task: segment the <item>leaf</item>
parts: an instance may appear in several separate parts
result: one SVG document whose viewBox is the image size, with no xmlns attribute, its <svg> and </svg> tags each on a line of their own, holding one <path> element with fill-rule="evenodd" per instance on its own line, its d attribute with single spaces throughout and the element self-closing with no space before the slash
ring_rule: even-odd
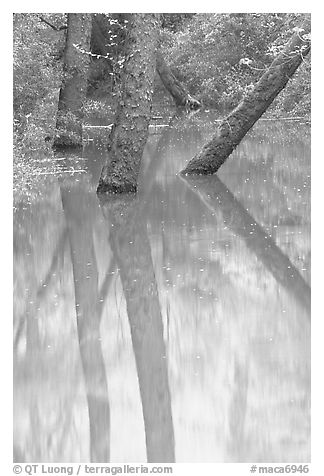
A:
<svg viewBox="0 0 324 476">
<path fill-rule="evenodd" d="M 304 29 L 300 27 L 295 27 L 291 30 L 297 33 L 301 33 L 300 32 L 304 31 Z"/>
<path fill-rule="evenodd" d="M 252 63 L 252 60 L 248 58 L 241 58 L 239 62 L 240 66 L 241 65 L 243 64 L 248 65 Z"/>
</svg>

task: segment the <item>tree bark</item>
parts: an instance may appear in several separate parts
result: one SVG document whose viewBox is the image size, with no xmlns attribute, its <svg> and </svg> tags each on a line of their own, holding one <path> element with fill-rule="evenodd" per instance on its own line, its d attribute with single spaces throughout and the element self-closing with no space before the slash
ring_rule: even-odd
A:
<svg viewBox="0 0 324 476">
<path fill-rule="evenodd" d="M 173 74 L 170 68 L 165 61 L 161 52 L 157 50 L 156 57 L 156 69 L 163 84 L 174 100 L 176 106 L 184 106 L 194 110 L 198 109 L 202 105 L 199 101 L 190 95 L 186 88 Z M 109 51 L 109 47 L 107 47 L 107 39 L 102 29 L 95 16 L 93 14 L 92 33 L 92 39 L 91 41 L 96 51 L 99 51 L 101 55 L 106 56 Z"/>
<path fill-rule="evenodd" d="M 155 68 L 158 26 L 158 14 L 132 14 L 132 24 L 128 33 L 128 41 L 127 54 L 123 72 L 121 97 L 118 103 L 115 122 L 110 135 L 110 142 L 107 162 L 102 170 L 97 191 L 117 193 L 128 192 L 137 192 L 137 180 L 140 167 L 141 159 L 148 135 L 148 130 L 151 113 L 153 86 Z"/>
<path fill-rule="evenodd" d="M 91 43 L 91 49 L 92 53 L 94 52 L 98 52 L 101 56 L 106 56 L 108 52 L 108 40 L 104 34 L 98 21 L 96 17 L 96 14 L 92 14 L 92 20 Z"/>
<path fill-rule="evenodd" d="M 56 137 L 54 143 L 56 147 L 71 146 L 82 146 L 82 128 L 83 106 L 86 95 L 87 86 L 88 68 L 90 60 L 89 55 L 80 51 L 90 52 L 91 21 L 91 14 L 68 13 L 66 44 L 64 54 L 64 76 L 60 92 L 56 128 Z"/>
<path fill-rule="evenodd" d="M 98 54 L 104 57 L 99 61 L 103 60 L 108 66 L 110 71 L 112 72 L 113 68 L 111 63 L 111 59 L 108 58 L 109 54 L 109 41 L 105 35 L 99 22 L 96 14 L 92 14 L 92 19 L 91 42 L 91 53 Z"/>
<path fill-rule="evenodd" d="M 165 61 L 160 50 L 157 53 L 157 60 L 156 65 L 157 71 L 164 86 L 173 98 L 177 106 L 184 106 L 194 110 L 201 108 L 201 103 L 189 94 L 187 90 L 183 84 L 174 76 L 171 70 Z"/>
<path fill-rule="evenodd" d="M 143 413 L 146 440 L 147 462 L 154 463 L 175 462 L 174 435 L 165 345 L 163 335 L 163 328 L 162 317 L 149 240 L 147 235 L 146 226 L 138 199 L 131 195 L 120 197 L 106 197 L 102 195 L 100 199 L 104 216 L 110 221 L 110 245 L 120 271 L 120 277 L 127 306 L 127 310 L 137 370 Z"/>
<path fill-rule="evenodd" d="M 261 116 L 267 109 L 280 92 L 286 85 L 310 50 L 310 40 L 308 36 L 310 32 L 310 21 L 308 18 L 302 25 L 303 31 L 296 32 L 281 54 L 276 58 L 262 76 L 254 88 L 241 102 L 221 123 L 216 133 L 211 140 L 203 148 L 187 165 L 181 174 L 199 174 L 203 175 L 214 174 L 238 145 L 243 138 Z"/>
</svg>

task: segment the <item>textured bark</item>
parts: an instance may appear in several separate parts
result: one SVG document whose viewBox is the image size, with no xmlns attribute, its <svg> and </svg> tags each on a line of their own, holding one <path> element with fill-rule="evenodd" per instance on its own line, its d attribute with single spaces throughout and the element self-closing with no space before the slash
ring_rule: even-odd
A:
<svg viewBox="0 0 324 476">
<path fill-rule="evenodd" d="M 101 55 L 106 56 L 108 52 L 108 40 L 103 32 L 101 27 L 96 17 L 96 14 L 92 14 L 92 20 L 91 43 L 91 51 L 97 53 Z"/>
<path fill-rule="evenodd" d="M 310 21 L 308 18 L 302 26 L 303 32 L 296 32 L 282 53 L 274 60 L 270 66 L 262 76 L 254 88 L 228 116 L 222 121 L 215 135 L 191 161 L 187 165 L 181 174 L 214 174 L 238 145 L 243 138 L 255 123 L 267 109 L 279 93 L 286 85 L 310 50 L 310 40 L 301 36 L 310 33 Z"/>
<path fill-rule="evenodd" d="M 195 110 L 201 108 L 201 103 L 189 94 L 187 90 L 183 84 L 174 76 L 171 70 L 165 61 L 160 51 L 157 51 L 157 60 L 156 65 L 157 71 L 164 86 L 173 98 L 177 106 L 184 106 Z"/>
<path fill-rule="evenodd" d="M 103 58 L 99 58 L 96 62 L 104 63 L 105 67 L 109 66 L 108 67 L 109 71 L 113 73 L 113 68 L 109 55 L 111 47 L 109 47 L 109 39 L 106 37 L 98 18 L 99 14 L 92 14 L 92 19 L 91 42 L 91 52 L 95 54 L 103 56 Z M 99 78 L 102 74 L 101 71 L 104 67 L 102 66 L 98 68 L 95 68 L 98 73 L 94 74 L 93 69 L 90 73 L 90 77 L 95 80 L 98 75 Z M 94 61 L 91 65 L 95 65 Z"/>
<path fill-rule="evenodd" d="M 161 52 L 157 50 L 156 59 L 156 69 L 165 88 L 169 92 L 177 106 L 183 106 L 195 110 L 201 107 L 201 104 L 198 100 L 191 96 L 183 84 L 175 77 L 170 68 L 165 61 Z M 92 32 L 91 42 L 94 50 L 105 56 L 109 52 L 109 48 L 107 46 L 108 41 L 95 15 L 93 15 Z"/>
<path fill-rule="evenodd" d="M 54 146 L 82 146 L 82 128 L 83 106 L 86 95 L 87 86 L 88 70 L 90 59 L 88 54 L 82 52 L 73 45 L 77 45 L 84 51 L 89 52 L 90 48 L 91 24 L 91 14 L 70 13 L 68 16 L 68 24 L 65 49 L 64 54 L 64 77 L 60 92 L 56 127 L 57 131 Z"/>
<path fill-rule="evenodd" d="M 154 74 L 156 65 L 156 53 L 158 26 L 159 18 L 157 14 L 134 14 L 131 16 L 132 22 L 128 33 L 127 44 L 127 54 L 123 73 L 121 98 L 118 104 L 115 122 L 111 132 L 107 163 L 103 168 L 98 187 L 98 192 L 110 192 L 114 193 L 131 192 L 137 192 L 137 181 L 141 159 L 148 135 L 148 129 L 151 113 Z"/>
<path fill-rule="evenodd" d="M 149 241 L 146 230 L 146 223 L 140 219 L 138 200 L 131 195 L 124 197 L 106 197 L 101 195 L 101 203 L 103 212 L 111 224 L 110 233 L 110 245 L 120 271 L 120 277 L 126 301 L 132 341 L 135 357 L 143 412 L 146 440 L 147 462 L 174 462 L 174 435 L 168 377 L 165 342 L 164 344 L 162 318 Z"/>
<path fill-rule="evenodd" d="M 224 224 L 234 233 L 244 239 L 247 248 L 251 250 L 263 264 L 276 280 L 281 285 L 309 312 L 311 305 L 311 291 L 310 287 L 290 260 L 280 249 L 275 242 L 262 228 L 233 195 L 227 187 L 221 182 L 217 176 L 212 177 L 186 177 L 185 181 L 189 186 L 201 199 L 210 210 L 215 211 L 221 208 L 222 211 Z"/>
<path fill-rule="evenodd" d="M 74 285 L 78 339 L 88 406 L 90 433 L 90 461 L 96 463 L 110 461 L 110 409 L 105 365 L 101 347 L 100 332 L 100 316 L 99 312 L 98 273 L 93 242 L 93 233 L 91 203 L 83 190 L 73 189 L 66 189 L 61 185 L 61 195 L 64 212 L 66 218 L 70 243 Z M 89 221 L 84 223 L 84 209 L 89 208 Z M 86 200 L 82 207 L 81 202 Z"/>
</svg>

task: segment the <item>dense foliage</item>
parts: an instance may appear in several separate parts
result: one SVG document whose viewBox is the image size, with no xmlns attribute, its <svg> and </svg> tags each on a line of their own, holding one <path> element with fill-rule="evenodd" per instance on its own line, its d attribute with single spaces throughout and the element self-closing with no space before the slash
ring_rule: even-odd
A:
<svg viewBox="0 0 324 476">
<path fill-rule="evenodd" d="M 63 34 L 54 31 L 41 21 L 39 16 L 35 14 L 14 14 L 14 47 L 13 51 L 14 71 L 13 94 L 14 122 L 16 133 L 22 135 L 28 133 L 32 135 L 30 124 L 36 112 L 38 113 L 37 108 L 47 96 L 51 94 L 60 87 L 61 79 L 61 64 L 58 60 L 59 49 L 62 49 L 64 44 L 64 38 Z M 38 124 L 39 127 L 45 127 L 45 124 Z M 30 136 L 28 140 L 33 140 Z"/>
<path fill-rule="evenodd" d="M 305 15 L 299 14 L 162 14 L 160 41 L 162 51 L 173 72 L 202 103 L 205 107 L 218 109 L 221 115 L 236 106 L 245 93 L 251 88 L 301 23 Z M 50 153 L 56 115 L 58 96 L 62 80 L 63 53 L 65 42 L 66 14 L 15 14 L 13 19 L 14 61 L 14 82 L 13 87 L 15 174 L 19 174 L 18 184 L 22 180 L 28 157 Z M 85 107 L 85 122 L 105 119 L 111 122 L 118 98 L 118 84 L 124 60 L 125 34 L 127 27 L 127 14 L 95 14 L 95 18 L 102 35 L 92 36 L 91 52 L 79 52 L 92 55 L 88 83 L 88 101 Z M 268 112 L 280 116 L 294 115 L 307 117 L 310 112 L 310 59 L 308 56 L 292 80 L 275 101 Z M 156 99 L 171 100 L 160 81 L 156 80 Z"/>
<path fill-rule="evenodd" d="M 55 121 L 59 88 L 61 84 L 62 65 L 60 59 L 64 46 L 64 33 L 48 27 L 40 18 L 47 18 L 57 25 L 63 25 L 65 21 L 64 15 L 60 14 L 50 15 L 24 14 L 13 14 L 13 114 L 14 122 L 13 126 L 14 150 L 14 188 L 15 194 L 29 190 L 33 175 L 39 171 L 41 166 L 38 160 L 51 153 L 51 147 L 47 138 L 52 135 L 55 127 Z"/>
<path fill-rule="evenodd" d="M 164 51 L 175 73 L 189 88 L 191 93 L 195 95 L 209 107 L 215 107 L 222 111 L 230 109 L 236 106 L 244 94 L 260 77 L 292 35 L 296 26 L 301 24 L 304 15 L 296 14 L 258 14 L 198 14 L 193 16 L 182 29 L 175 32 L 170 28 L 164 28 Z M 310 111 L 310 60 L 307 59 L 287 90 L 281 94 L 272 109 L 284 114 L 292 112 L 305 115 Z"/>
</svg>

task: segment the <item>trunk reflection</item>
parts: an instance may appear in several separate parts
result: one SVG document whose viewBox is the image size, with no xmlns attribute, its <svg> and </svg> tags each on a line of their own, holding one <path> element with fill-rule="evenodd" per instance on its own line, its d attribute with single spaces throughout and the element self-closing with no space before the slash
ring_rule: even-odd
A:
<svg viewBox="0 0 324 476">
<path fill-rule="evenodd" d="M 61 185 L 61 194 L 63 207 L 67 223 L 71 252 L 77 323 L 78 338 L 87 397 L 90 429 L 90 452 L 91 462 L 109 462 L 110 454 L 110 412 L 106 371 L 100 341 L 100 315 L 98 311 L 99 296 L 98 291 L 98 273 L 94 249 L 92 233 L 93 225 L 92 220 L 93 214 L 90 209 L 91 202 L 82 189 L 76 187 L 68 189 Z M 84 220 L 83 209 L 88 207 L 87 221 Z"/>
<path fill-rule="evenodd" d="M 309 311 L 311 303 L 311 292 L 310 287 L 305 281 L 291 261 L 280 249 L 272 239 L 246 210 L 216 175 L 211 177 L 186 177 L 185 180 L 194 192 L 197 193 L 203 202 L 210 210 L 214 211 L 221 207 L 224 224 L 234 233 L 244 239 L 246 245 L 257 257 L 264 265 L 273 276 L 287 291 L 291 293 L 298 302 Z"/>
<path fill-rule="evenodd" d="M 174 462 L 174 438 L 165 344 L 163 338 L 163 331 L 162 318 L 149 241 L 146 230 L 146 223 L 137 212 L 140 205 L 138 199 L 130 196 L 116 198 L 111 196 L 101 203 L 103 212 L 110 224 L 110 244 L 120 271 L 120 276 L 127 305 L 127 310 L 137 370 L 144 419 L 147 455 L 147 462 Z"/>
</svg>

